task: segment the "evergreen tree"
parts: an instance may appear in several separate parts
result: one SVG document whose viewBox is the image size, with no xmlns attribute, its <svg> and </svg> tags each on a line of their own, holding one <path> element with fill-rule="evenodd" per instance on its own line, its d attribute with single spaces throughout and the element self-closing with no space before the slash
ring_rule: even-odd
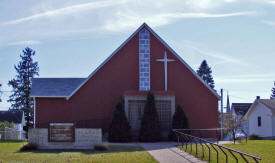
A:
<svg viewBox="0 0 275 163">
<path fill-rule="evenodd" d="M 200 66 L 198 70 L 197 69 L 197 73 L 213 90 L 215 86 L 214 84 L 214 81 L 212 76 L 212 72 L 211 68 L 208 65 L 206 60 L 203 60 L 203 61 Z"/>
<path fill-rule="evenodd" d="M 270 98 L 271 99 L 275 99 L 275 80 L 274 82 L 274 86 L 271 91 L 272 91 Z"/>
<path fill-rule="evenodd" d="M 13 65 L 17 73 L 15 77 L 7 83 L 7 84 L 13 88 L 12 92 L 13 92 L 11 96 L 9 98 L 8 102 L 12 103 L 11 104 L 10 110 L 23 110 L 24 112 L 26 123 L 27 128 L 32 127 L 33 121 L 33 100 L 30 96 L 31 85 L 32 83 L 32 78 L 37 75 L 38 76 L 39 67 L 38 66 L 38 62 L 34 62 L 32 58 L 35 55 L 35 51 L 27 47 L 22 51 L 23 53 L 24 54 L 20 54 L 21 61 L 17 65 Z"/>
<path fill-rule="evenodd" d="M 156 109 L 154 97 L 153 93 L 149 92 L 147 96 L 147 100 L 145 105 L 143 117 L 142 118 L 140 131 L 139 136 L 139 140 L 143 142 L 153 142 L 160 141 L 162 137 L 161 136 L 161 131 L 160 124 L 157 111 Z"/>
<path fill-rule="evenodd" d="M 108 138 L 110 142 L 127 142 L 131 141 L 131 128 L 125 114 L 124 108 L 122 102 L 119 102 L 116 106 L 115 111 L 114 109 L 112 121 L 109 128 L 109 134 Z"/>
<path fill-rule="evenodd" d="M 178 105 L 175 112 L 173 116 L 172 125 L 172 129 L 189 129 L 189 122 L 187 116 L 186 116 L 184 111 L 181 106 L 182 105 Z M 176 136 L 174 132 L 172 130 L 169 134 L 169 139 L 172 140 L 176 140 L 177 137 Z"/>
</svg>

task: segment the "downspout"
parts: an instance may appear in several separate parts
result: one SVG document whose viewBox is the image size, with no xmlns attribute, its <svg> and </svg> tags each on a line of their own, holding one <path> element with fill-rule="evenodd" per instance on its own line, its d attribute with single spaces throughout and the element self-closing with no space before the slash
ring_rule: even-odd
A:
<svg viewBox="0 0 275 163">
<path fill-rule="evenodd" d="M 34 109 L 33 120 L 34 126 L 32 127 L 36 128 L 36 102 L 35 97 L 33 97 L 34 101 Z"/>
</svg>

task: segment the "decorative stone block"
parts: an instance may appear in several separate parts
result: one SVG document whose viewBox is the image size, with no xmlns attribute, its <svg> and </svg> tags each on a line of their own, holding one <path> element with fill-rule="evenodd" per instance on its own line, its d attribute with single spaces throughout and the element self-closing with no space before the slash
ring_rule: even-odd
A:
<svg viewBox="0 0 275 163">
<path fill-rule="evenodd" d="M 102 130 L 100 129 L 80 128 L 75 128 L 75 141 L 73 142 L 49 142 L 48 139 L 48 129 L 46 128 L 34 128 L 29 130 L 28 135 L 28 142 L 37 145 L 39 149 L 93 149 L 95 144 L 101 144 L 102 142 Z"/>
</svg>

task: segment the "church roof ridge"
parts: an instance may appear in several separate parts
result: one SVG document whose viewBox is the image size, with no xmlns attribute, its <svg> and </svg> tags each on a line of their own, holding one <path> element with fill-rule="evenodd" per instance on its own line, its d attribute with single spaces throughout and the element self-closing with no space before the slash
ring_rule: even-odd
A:
<svg viewBox="0 0 275 163">
<path fill-rule="evenodd" d="M 191 67 L 175 52 L 162 38 L 155 33 L 153 29 L 148 26 L 145 22 L 131 35 L 114 51 L 111 54 L 106 60 L 102 63 L 88 76 L 86 80 L 77 87 L 70 95 L 66 97 L 67 100 L 71 98 L 88 80 L 104 65 L 126 44 L 128 43 L 128 41 L 132 39 L 139 31 L 145 27 L 147 29 L 167 48 L 175 55 L 177 59 L 178 59 L 192 72 L 194 76 L 196 76 L 198 80 L 202 82 L 210 91 L 212 93 L 219 99 L 220 99 L 220 97 L 217 93 L 216 91 L 215 91 L 203 81 Z"/>
</svg>

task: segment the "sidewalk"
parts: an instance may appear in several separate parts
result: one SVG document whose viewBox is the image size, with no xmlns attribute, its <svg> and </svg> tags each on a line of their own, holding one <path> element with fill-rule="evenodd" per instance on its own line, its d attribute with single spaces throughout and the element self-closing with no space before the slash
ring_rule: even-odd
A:
<svg viewBox="0 0 275 163">
<path fill-rule="evenodd" d="M 138 144 L 142 147 L 152 155 L 155 159 L 161 163 L 206 163 L 205 161 L 201 161 L 201 160 L 175 147 L 176 143 L 170 142 L 160 142 L 156 143 L 140 143 Z"/>
<path fill-rule="evenodd" d="M 192 155 L 181 150 L 176 147 L 177 143 L 173 142 L 165 142 L 147 143 L 134 142 L 132 143 L 109 143 L 109 145 L 119 145 L 136 146 L 140 146 L 142 147 L 154 157 L 158 162 L 163 163 L 206 163 L 206 161 L 202 161 Z"/>
</svg>

